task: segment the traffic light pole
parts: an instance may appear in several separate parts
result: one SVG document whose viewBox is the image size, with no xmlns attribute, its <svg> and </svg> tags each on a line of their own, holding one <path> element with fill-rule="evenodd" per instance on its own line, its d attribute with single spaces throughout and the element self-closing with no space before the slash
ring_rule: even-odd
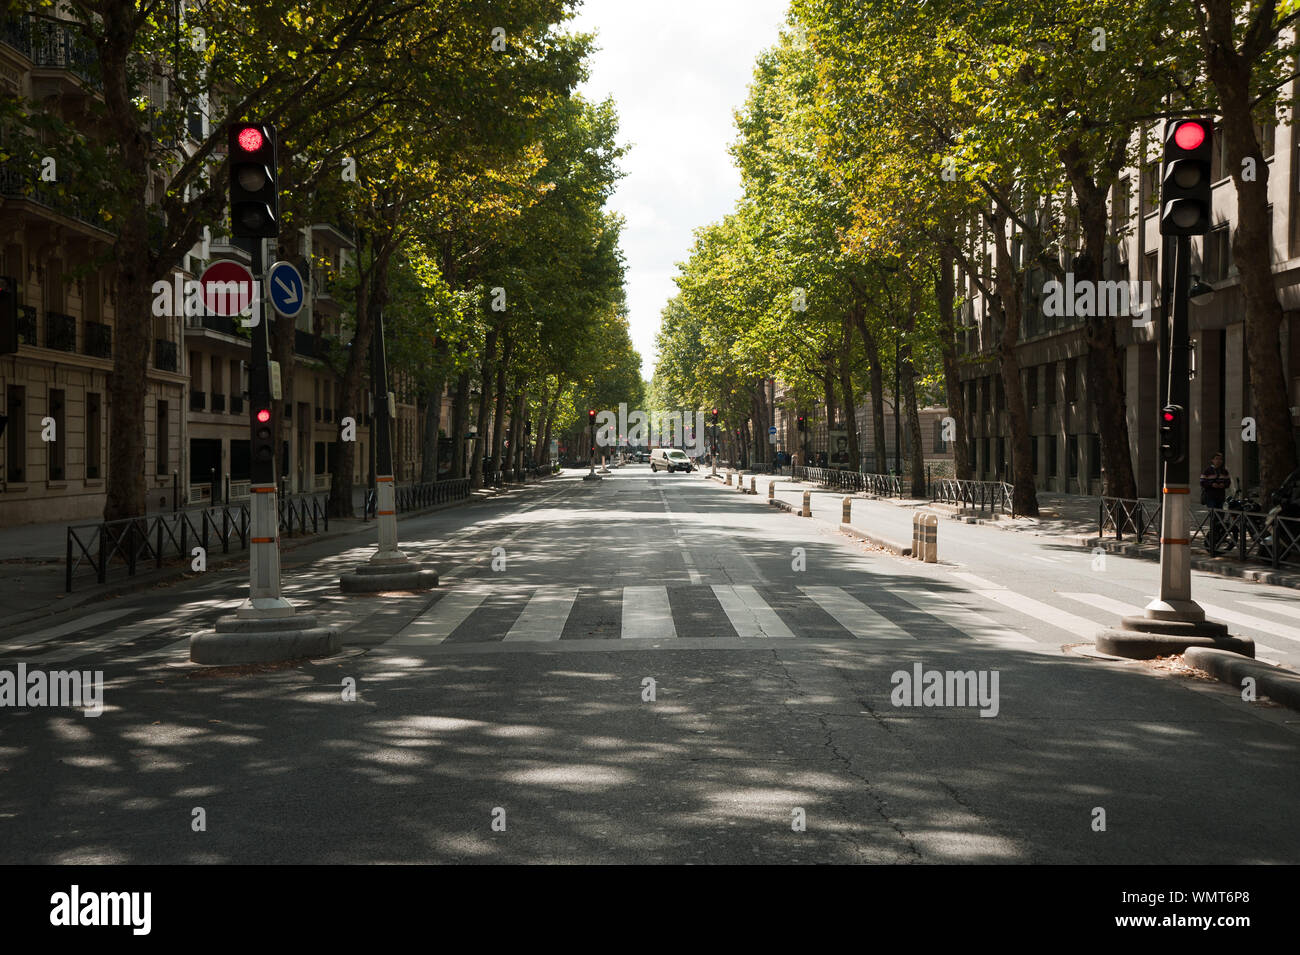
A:
<svg viewBox="0 0 1300 955">
<path fill-rule="evenodd" d="M 250 486 L 250 596 L 235 613 L 240 618 L 287 617 L 295 614 L 292 605 L 282 597 L 278 548 L 279 519 L 274 454 L 270 461 L 260 461 L 255 453 L 250 456 L 252 470 Z M 258 410 L 271 407 L 268 323 L 263 295 L 264 239 L 253 239 L 251 252 L 254 283 L 249 408 L 250 446 L 254 445 Z"/>
<path fill-rule="evenodd" d="M 403 590 L 428 590 L 438 585 L 437 572 L 414 563 L 398 548 L 394 472 L 392 449 L 392 417 L 390 410 L 383 313 L 381 308 L 374 316 L 375 325 L 371 345 L 371 371 L 374 407 L 373 426 L 371 438 L 375 458 L 376 514 L 378 533 L 378 546 L 368 563 L 359 565 L 354 572 L 340 576 L 340 588 L 343 593 L 374 593 Z"/>
<path fill-rule="evenodd" d="M 1164 471 L 1160 561 L 1161 575 L 1159 595 L 1145 609 L 1146 617 L 1157 620 L 1175 620 L 1197 623 L 1205 620 L 1204 610 L 1191 598 L 1190 555 L 1190 465 L 1187 453 L 1187 417 L 1184 413 L 1176 424 L 1182 433 L 1177 436 L 1179 446 L 1184 452 L 1178 461 L 1164 461 Z M 1172 290 L 1172 327 L 1168 335 L 1169 349 L 1166 359 L 1168 365 L 1167 404 L 1189 408 L 1190 384 L 1188 373 L 1188 311 L 1190 280 L 1190 236 L 1180 234 L 1176 238 Z"/>
</svg>

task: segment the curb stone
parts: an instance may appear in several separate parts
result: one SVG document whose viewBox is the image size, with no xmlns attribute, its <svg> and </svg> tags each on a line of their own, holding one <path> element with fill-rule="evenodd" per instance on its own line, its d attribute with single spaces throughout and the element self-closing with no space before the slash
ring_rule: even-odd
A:
<svg viewBox="0 0 1300 955">
<path fill-rule="evenodd" d="M 1255 678 L 1258 696 L 1265 696 L 1275 702 L 1300 711 L 1300 674 L 1284 668 L 1265 663 L 1224 650 L 1192 647 L 1184 655 L 1184 660 L 1190 665 L 1206 671 L 1223 683 L 1231 685 L 1240 691 L 1243 678 Z"/>
</svg>

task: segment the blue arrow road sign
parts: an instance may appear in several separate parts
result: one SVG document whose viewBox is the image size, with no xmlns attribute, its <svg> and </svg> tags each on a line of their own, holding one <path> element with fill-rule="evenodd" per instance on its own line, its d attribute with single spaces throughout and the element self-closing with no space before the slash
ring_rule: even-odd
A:
<svg viewBox="0 0 1300 955">
<path fill-rule="evenodd" d="M 282 261 L 272 265 L 267 274 L 267 283 L 272 305 L 279 314 L 288 318 L 296 316 L 302 309 L 305 298 L 305 289 L 303 279 L 297 270 L 291 263 Z"/>
</svg>

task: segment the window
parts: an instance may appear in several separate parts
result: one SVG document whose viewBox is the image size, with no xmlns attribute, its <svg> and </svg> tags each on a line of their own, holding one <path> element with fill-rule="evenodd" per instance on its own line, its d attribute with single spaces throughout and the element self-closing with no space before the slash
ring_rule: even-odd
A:
<svg viewBox="0 0 1300 955">
<path fill-rule="evenodd" d="M 66 452 L 65 431 L 65 391 L 61 389 L 50 389 L 49 396 L 48 415 L 53 421 L 53 434 L 54 440 L 46 441 L 47 459 L 47 481 L 65 481 Z"/>
<path fill-rule="evenodd" d="M 158 475 L 168 474 L 169 464 L 168 402 L 159 399 L 156 403 L 156 466 L 155 470 Z"/>
<path fill-rule="evenodd" d="M 1050 435 L 1046 437 L 1048 454 L 1047 455 L 1047 463 L 1048 467 L 1047 476 L 1055 479 L 1058 475 L 1058 442 L 1055 435 Z"/>
<path fill-rule="evenodd" d="M 1112 207 L 1111 230 L 1112 234 L 1119 234 L 1126 228 L 1131 214 L 1131 181 L 1129 177 L 1122 177 L 1117 182 L 1114 188 L 1114 198 Z"/>
<path fill-rule="evenodd" d="M 1099 434 L 1088 434 L 1089 479 L 1099 479 L 1101 475 L 1101 447 Z"/>
<path fill-rule="evenodd" d="M 1030 442 L 1031 452 L 1031 471 L 1036 476 L 1039 470 L 1039 445 L 1041 440 L 1046 440 L 1036 436 L 1031 436 Z"/>
<path fill-rule="evenodd" d="M 1049 409 L 1054 407 L 1056 403 L 1057 379 L 1057 365 L 1054 361 L 1044 366 L 1044 403 Z"/>
<path fill-rule="evenodd" d="M 936 418 L 933 422 L 933 449 L 934 453 L 942 453 L 946 451 L 946 444 L 943 438 L 943 418 Z"/>
<path fill-rule="evenodd" d="M 1274 154 L 1275 148 L 1275 138 L 1276 126 L 1272 123 L 1262 125 L 1257 123 L 1255 126 L 1255 132 L 1261 146 L 1261 150 L 1262 154 L 1265 159 L 1271 158 Z"/>
<path fill-rule="evenodd" d="M 1069 435 L 1067 438 L 1067 452 L 1068 474 L 1069 478 L 1078 478 L 1079 451 L 1078 435 Z"/>
<path fill-rule="evenodd" d="M 1140 179 L 1140 189 L 1141 211 L 1145 215 L 1156 211 L 1159 204 L 1159 161 L 1151 160 L 1142 165 Z"/>
<path fill-rule="evenodd" d="M 1077 384 L 1078 362 L 1078 358 L 1071 358 L 1066 362 L 1065 379 L 1065 397 L 1064 399 L 1067 404 L 1074 404 L 1077 400 Z"/>
<path fill-rule="evenodd" d="M 101 394 L 89 392 L 86 396 L 86 421 L 85 476 L 87 480 L 99 479 L 102 456 L 102 429 Z"/>
<path fill-rule="evenodd" d="M 1227 224 L 1210 230 L 1206 237 L 1204 247 L 1203 278 L 1208 282 L 1217 282 L 1227 279 L 1231 265 L 1230 235 Z"/>
<path fill-rule="evenodd" d="M 6 446 L 7 481 L 17 483 L 26 482 L 25 467 L 25 455 L 27 440 L 26 429 L 25 387 L 12 385 L 7 388 L 6 412 L 9 418 L 4 434 Z"/>
<path fill-rule="evenodd" d="M 1000 374 L 994 378 L 995 384 L 995 388 L 996 410 L 1001 411 L 1005 409 L 1006 405 L 1005 388 L 1003 380 Z"/>
<path fill-rule="evenodd" d="M 997 439 L 997 466 L 995 476 L 1000 477 L 1006 473 L 1006 441 L 1005 437 L 999 436 Z"/>
<path fill-rule="evenodd" d="M 1156 305 L 1160 299 L 1162 288 L 1159 266 L 1159 251 L 1146 252 L 1143 258 L 1142 269 L 1142 281 L 1147 283 L 1147 287 L 1151 289 L 1151 304 Z"/>
<path fill-rule="evenodd" d="M 1038 367 L 1034 366 L 1027 370 L 1026 389 L 1027 407 L 1032 409 L 1038 406 Z"/>
</svg>

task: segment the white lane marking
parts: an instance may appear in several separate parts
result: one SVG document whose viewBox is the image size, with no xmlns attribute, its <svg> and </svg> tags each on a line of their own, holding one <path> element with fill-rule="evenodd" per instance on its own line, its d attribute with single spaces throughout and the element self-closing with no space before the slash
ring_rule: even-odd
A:
<svg viewBox="0 0 1300 955">
<path fill-rule="evenodd" d="M 749 637 L 794 638 L 794 634 L 785 624 L 778 615 L 762 598 L 752 585 L 713 585 L 712 589 L 738 636 Z"/>
<path fill-rule="evenodd" d="M 1300 630 L 1259 617 L 1238 612 L 1219 606 L 1197 601 L 1211 619 L 1250 628 L 1295 642 L 1300 642 Z"/>
<path fill-rule="evenodd" d="M 798 588 L 816 603 L 857 639 L 877 638 L 914 640 L 915 637 L 839 587 L 825 586 L 806 586 Z"/>
<path fill-rule="evenodd" d="M 1003 586 L 992 582 L 986 579 L 973 574 L 962 572 L 953 572 L 951 576 L 972 585 L 979 590 L 998 590 L 1005 589 Z"/>
<path fill-rule="evenodd" d="M 422 615 L 414 619 L 393 638 L 382 647 L 440 644 L 484 602 L 488 595 L 487 589 L 462 589 L 453 591 L 441 599 Z"/>
<path fill-rule="evenodd" d="M 1006 589 L 977 591 L 981 596 L 1014 610 L 1087 640 L 1093 640 L 1100 629 L 1104 629 L 1104 625 L 1073 615 L 1041 602 Z"/>
<path fill-rule="evenodd" d="M 40 664 L 58 663 L 122 645 L 159 631 L 177 627 L 185 622 L 193 614 L 193 604 L 178 609 L 171 614 L 146 620 L 95 638 L 56 648 L 41 654 L 25 658 L 25 662 Z M 242 603 L 242 599 L 223 601 L 215 606 L 223 609 L 232 609 Z"/>
<path fill-rule="evenodd" d="M 1000 626 L 977 612 L 952 602 L 952 597 L 929 591 L 908 591 L 890 588 L 889 593 L 899 597 L 919 610 L 943 620 L 966 635 L 976 639 L 983 639 L 998 643 L 1039 644 L 1036 640 L 1022 633 Z"/>
<path fill-rule="evenodd" d="M 621 631 L 620 637 L 626 639 L 669 639 L 677 637 L 666 586 L 636 586 L 623 588 Z"/>
<path fill-rule="evenodd" d="M 1284 616 L 1300 618 L 1300 606 L 1293 604 L 1285 604 L 1273 601 L 1238 600 L 1240 604 Z"/>
<path fill-rule="evenodd" d="M 139 608 L 124 607 L 111 610 L 97 612 L 76 620 L 29 634 L 22 637 L 0 643 L 0 652 L 6 653 L 20 650 L 45 640 L 88 629 L 130 613 Z"/>
<path fill-rule="evenodd" d="M 1039 555 L 1030 555 L 1032 559 L 1038 560 L 1043 562 L 1054 563 L 1060 562 L 1055 558 L 1051 558 Z"/>
<path fill-rule="evenodd" d="M 578 587 L 569 587 L 550 586 L 538 588 L 530 599 L 526 607 L 505 637 L 505 641 L 543 641 L 560 639 L 578 593 Z"/>
</svg>

